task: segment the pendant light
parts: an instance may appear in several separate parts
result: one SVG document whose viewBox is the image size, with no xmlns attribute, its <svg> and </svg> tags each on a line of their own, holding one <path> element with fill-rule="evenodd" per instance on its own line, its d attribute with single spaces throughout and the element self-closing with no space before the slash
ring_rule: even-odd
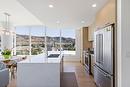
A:
<svg viewBox="0 0 130 87">
<path fill-rule="evenodd" d="M 10 21 L 9 20 L 10 14 L 5 12 L 4 14 L 5 16 L 5 35 L 10 35 L 10 29 L 9 31 L 10 25 Z"/>
</svg>

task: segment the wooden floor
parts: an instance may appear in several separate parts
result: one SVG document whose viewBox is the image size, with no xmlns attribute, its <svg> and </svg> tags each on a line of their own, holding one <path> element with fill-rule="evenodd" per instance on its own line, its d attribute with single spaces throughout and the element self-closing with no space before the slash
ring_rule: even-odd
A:
<svg viewBox="0 0 130 87">
<path fill-rule="evenodd" d="M 93 77 L 89 75 L 88 74 L 84 69 L 84 67 L 80 64 L 82 63 L 76 62 L 66 62 L 64 65 L 64 72 L 75 72 L 77 80 L 79 87 L 96 87 L 96 85 L 95 85 Z"/>
<path fill-rule="evenodd" d="M 78 86 L 81 87 L 96 87 L 95 83 L 94 82 L 93 77 L 87 74 L 87 73 L 84 69 L 82 65 L 78 62 L 65 62 L 64 65 L 64 72 L 75 72 L 77 81 L 78 82 Z M 10 79 L 10 83 L 8 87 L 16 87 L 16 79 L 12 79 L 11 81 Z"/>
</svg>

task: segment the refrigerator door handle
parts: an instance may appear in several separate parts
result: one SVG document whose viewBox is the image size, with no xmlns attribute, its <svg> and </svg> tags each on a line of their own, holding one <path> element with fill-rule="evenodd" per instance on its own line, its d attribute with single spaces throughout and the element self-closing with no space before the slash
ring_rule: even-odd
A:
<svg viewBox="0 0 130 87">
<path fill-rule="evenodd" d="M 103 76 L 108 78 L 112 76 L 106 73 L 98 67 L 95 65 L 94 64 L 95 68 L 96 66 L 99 71 Z"/>
<path fill-rule="evenodd" d="M 105 74 L 104 76 L 108 78 L 111 76 Z"/>
<path fill-rule="evenodd" d="M 106 73 L 104 76 L 107 77 Z"/>
</svg>

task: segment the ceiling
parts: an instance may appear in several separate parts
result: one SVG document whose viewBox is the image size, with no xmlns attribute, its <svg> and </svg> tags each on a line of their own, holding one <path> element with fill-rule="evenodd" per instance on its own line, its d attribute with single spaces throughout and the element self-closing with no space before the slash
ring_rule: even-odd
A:
<svg viewBox="0 0 130 87">
<path fill-rule="evenodd" d="M 11 16 L 10 15 L 10 20 L 13 24 L 15 26 L 31 25 L 39 25 L 43 23 L 36 18 L 38 17 L 36 17 L 25 8 L 16 0 L 0 0 L 0 25 L 4 20 L 5 22 L 5 15 L 2 13 L 6 13 L 5 12 L 10 14 Z"/>
<path fill-rule="evenodd" d="M 2 14 L 5 12 L 11 14 L 11 21 L 15 26 L 36 25 L 45 25 L 48 27 L 56 28 L 58 25 L 58 27 L 60 26 L 63 28 L 79 28 L 83 26 L 86 26 L 92 23 L 94 19 L 96 14 L 105 4 L 109 0 L 0 0 L 0 20 L 6 20 L 1 15 Z M 92 4 L 97 4 L 97 7 L 95 8 L 92 7 Z M 53 8 L 49 8 L 49 5 L 53 5 L 55 7 Z M 59 23 L 56 22 L 58 21 Z M 2 18 L 4 19 L 1 19 Z"/>
<path fill-rule="evenodd" d="M 54 27 L 61 26 L 63 28 L 77 28 L 91 24 L 94 19 L 96 14 L 105 4 L 108 0 L 16 0 L 22 5 L 31 13 L 36 17 L 44 24 L 49 27 Z M 97 7 L 95 8 L 92 7 L 92 4 L 97 4 Z M 55 7 L 53 8 L 49 8 L 49 5 L 53 5 Z M 56 22 L 58 21 L 59 23 Z M 82 22 L 83 21 L 85 22 Z"/>
</svg>

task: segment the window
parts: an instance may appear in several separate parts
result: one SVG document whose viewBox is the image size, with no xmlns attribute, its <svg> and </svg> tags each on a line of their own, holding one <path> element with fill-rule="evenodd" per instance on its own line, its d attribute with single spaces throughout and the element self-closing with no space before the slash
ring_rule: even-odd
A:
<svg viewBox="0 0 130 87">
<path fill-rule="evenodd" d="M 17 27 L 16 30 L 16 55 L 29 55 L 29 48 L 30 50 L 29 41 L 29 27 Z"/>
<path fill-rule="evenodd" d="M 44 31 L 43 26 L 35 26 L 31 28 L 31 54 L 33 55 L 37 55 L 43 53 L 45 53 L 45 29 Z"/>
<path fill-rule="evenodd" d="M 64 54 L 75 55 L 75 48 L 76 50 L 75 45 L 75 29 L 62 29 L 62 38 L 61 43 L 63 51 L 64 49 Z"/>
<path fill-rule="evenodd" d="M 47 28 L 46 30 L 47 44 L 47 50 L 49 55 L 51 51 L 52 52 L 53 50 L 53 52 L 58 51 L 60 52 L 60 29 L 55 29 Z"/>
<path fill-rule="evenodd" d="M 1 34 L 0 36 L 0 56 L 1 54 L 2 49 L 1 46 Z"/>
<path fill-rule="evenodd" d="M 60 49 L 63 53 L 64 51 L 64 54 L 69 55 L 75 55 L 75 29 L 54 29 L 48 28 L 45 30 L 43 26 L 32 26 L 28 27 L 16 27 L 16 55 L 36 55 L 44 53 L 46 53 L 46 51 L 45 47 L 47 47 L 47 50 L 48 54 L 52 52 L 60 52 Z M 46 37 L 46 42 L 45 40 Z"/>
</svg>

